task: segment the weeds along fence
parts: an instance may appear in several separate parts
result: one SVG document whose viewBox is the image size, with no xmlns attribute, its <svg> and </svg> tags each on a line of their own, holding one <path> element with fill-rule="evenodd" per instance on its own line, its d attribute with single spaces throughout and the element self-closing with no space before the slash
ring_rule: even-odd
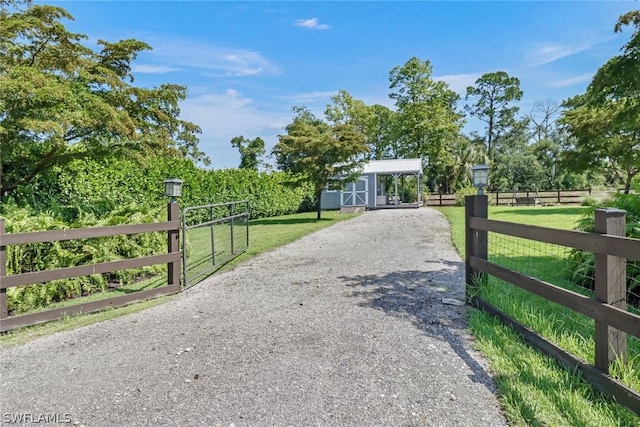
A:
<svg viewBox="0 0 640 427">
<path fill-rule="evenodd" d="M 465 197 L 466 237 L 466 271 L 467 299 L 470 304 L 496 317 L 511 327 L 529 343 L 557 360 L 571 370 L 578 370 L 594 388 L 612 397 L 619 403 L 640 416 L 640 275 L 640 240 L 625 237 L 625 212 L 617 209 L 596 209 L 594 233 L 547 228 L 492 220 L 488 219 L 488 196 Z"/>
<path fill-rule="evenodd" d="M 249 243 L 249 202 L 245 200 L 233 202 L 190 207 L 184 209 L 182 218 L 183 272 L 183 286 L 188 287 L 229 261 L 247 250 Z"/>
<path fill-rule="evenodd" d="M 492 204 L 498 206 L 533 205 L 539 204 L 544 205 L 564 204 L 573 205 L 579 205 L 586 197 L 591 197 L 602 200 L 613 195 L 615 193 L 610 191 L 585 189 L 586 190 L 560 190 L 538 191 L 496 192 L 487 192 L 491 199 Z M 427 206 L 454 206 L 460 204 L 461 200 L 461 196 L 454 194 L 432 194 L 427 197 L 425 202 Z"/>
<path fill-rule="evenodd" d="M 180 292 L 180 264 L 179 235 L 180 221 L 178 203 L 169 203 L 167 209 L 167 222 L 100 227 L 5 234 L 5 220 L 0 218 L 0 332 L 54 320 L 77 314 L 94 312 L 109 308 L 124 306 L 132 302 Z M 167 253 L 149 256 L 49 270 L 7 275 L 6 262 L 7 246 L 81 239 L 87 239 L 154 232 L 167 232 Z M 7 289 L 14 287 L 32 286 L 57 280 L 108 273 L 116 271 L 150 266 L 159 264 L 167 264 L 166 283 L 159 285 L 155 285 L 143 290 L 129 292 L 113 297 L 89 301 L 79 297 L 79 303 L 74 305 L 65 305 L 61 307 L 14 316 L 9 316 L 7 300 Z"/>
</svg>

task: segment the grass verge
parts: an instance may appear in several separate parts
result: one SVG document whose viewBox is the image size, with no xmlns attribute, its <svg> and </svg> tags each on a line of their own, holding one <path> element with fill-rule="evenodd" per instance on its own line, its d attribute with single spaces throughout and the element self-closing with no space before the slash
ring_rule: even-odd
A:
<svg viewBox="0 0 640 427">
<path fill-rule="evenodd" d="M 543 426 L 640 426 L 640 420 L 629 411 L 593 389 L 578 373 L 566 370 L 556 362 L 523 342 L 518 335 L 492 317 L 476 309 L 470 313 L 469 324 L 479 349 L 489 362 L 499 389 L 506 417 L 512 425 Z M 591 362 L 593 358 L 593 322 L 564 308 L 497 280 L 490 280 L 488 286 L 482 292 L 482 298 L 577 356 Z M 491 261 L 559 285 L 578 290 L 566 281 L 563 269 L 565 251 L 530 244 L 522 250 L 523 241 L 514 238 L 507 244 L 496 244 L 489 235 L 489 256 Z M 489 218 L 504 221 L 540 225 L 553 228 L 571 229 L 586 209 L 579 207 L 519 208 L 489 207 Z M 464 208 L 438 208 L 451 222 L 452 241 L 460 254 L 464 254 Z M 640 376 L 637 363 L 631 365 L 620 375 L 629 386 L 637 390 L 640 385 Z M 639 354 L 640 349 L 630 349 L 632 354 Z"/>
<path fill-rule="evenodd" d="M 332 225 L 340 221 L 351 219 L 359 214 L 342 214 L 335 211 L 322 212 L 322 219 L 317 221 L 315 212 L 304 213 L 261 219 L 250 221 L 249 230 L 249 246 L 245 252 L 219 268 L 217 271 L 229 269 L 238 264 L 259 254 L 290 243 L 306 235 Z M 131 304 L 124 307 L 105 310 L 97 313 L 68 317 L 60 320 L 18 329 L 0 335 L 0 348 L 10 346 L 19 345 L 36 338 L 65 330 L 73 329 L 146 309 L 169 301 L 176 296 L 168 296 Z M 74 305 L 83 302 L 93 301 L 143 289 L 148 289 L 166 284 L 166 277 L 150 279 L 136 284 L 119 288 L 106 292 L 57 303 L 47 308 L 57 308 Z M 204 251 L 194 250 L 196 258 Z"/>
</svg>

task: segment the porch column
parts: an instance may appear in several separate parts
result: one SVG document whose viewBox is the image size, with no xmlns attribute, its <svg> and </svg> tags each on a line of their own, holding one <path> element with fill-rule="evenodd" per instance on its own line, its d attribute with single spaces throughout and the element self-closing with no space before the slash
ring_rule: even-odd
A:
<svg viewBox="0 0 640 427">
<path fill-rule="evenodd" d="M 399 177 L 401 175 L 396 173 L 391 175 L 394 177 L 395 191 L 395 197 L 394 204 L 397 205 L 398 205 L 399 200 L 398 197 L 398 179 Z"/>
<path fill-rule="evenodd" d="M 421 206 L 421 184 L 420 173 L 416 173 L 417 183 L 417 200 L 418 206 Z"/>
</svg>

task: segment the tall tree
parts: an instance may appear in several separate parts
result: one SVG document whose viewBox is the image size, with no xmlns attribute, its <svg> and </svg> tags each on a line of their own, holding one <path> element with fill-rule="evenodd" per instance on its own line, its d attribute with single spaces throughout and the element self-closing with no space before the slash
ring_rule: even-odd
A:
<svg viewBox="0 0 640 427">
<path fill-rule="evenodd" d="M 509 76 L 504 70 L 485 74 L 475 81 L 475 85 L 467 88 L 466 100 L 472 98 L 476 99 L 475 104 L 465 104 L 465 109 L 470 115 L 487 123 L 487 131 L 486 136 L 487 152 L 490 163 L 493 159 L 494 142 L 515 123 L 515 115 L 520 107 L 510 105 L 515 101 L 519 101 L 523 95 L 518 78 Z"/>
<path fill-rule="evenodd" d="M 394 128 L 396 117 L 395 112 L 384 106 L 379 104 L 375 104 L 367 107 L 367 112 L 364 129 L 367 144 L 370 150 L 368 157 L 369 160 L 380 160 L 390 158 L 398 158 L 397 151 L 397 146 Z"/>
<path fill-rule="evenodd" d="M 620 32 L 625 25 L 632 25 L 634 29 L 630 39 L 622 48 L 622 53 L 612 58 L 597 71 L 585 94 L 571 98 L 564 103 L 565 110 L 561 121 L 567 128 L 574 138 L 574 145 L 564 153 L 564 164 L 576 170 L 584 170 L 590 168 L 597 168 L 611 170 L 623 180 L 625 194 L 630 191 L 632 181 L 640 172 L 640 81 L 638 77 L 640 68 L 640 11 L 633 11 L 620 16 L 614 28 L 614 32 Z"/>
<path fill-rule="evenodd" d="M 312 184 L 317 202 L 317 219 L 321 219 L 321 193 L 328 184 L 334 183 L 340 185 L 357 179 L 360 170 L 364 162 L 364 156 L 368 151 L 364 135 L 356 130 L 352 124 L 339 124 L 332 126 L 315 117 L 307 108 L 294 106 L 293 110 L 296 115 L 293 120 L 285 129 L 287 134 L 278 136 L 279 140 L 274 147 L 272 152 L 279 168 L 297 175 L 299 179 L 304 180 Z"/>
<path fill-rule="evenodd" d="M 532 126 L 532 131 L 535 142 L 539 143 L 543 140 L 548 140 L 553 138 L 556 132 L 556 123 L 561 111 L 560 106 L 555 100 L 545 100 L 543 101 L 536 101 L 529 115 L 529 119 Z"/>
<path fill-rule="evenodd" d="M 239 168 L 257 170 L 261 163 L 262 163 L 261 158 L 265 153 L 265 142 L 259 136 L 251 140 L 242 136 L 233 137 L 231 141 L 232 146 L 238 148 L 241 158 Z"/>
<path fill-rule="evenodd" d="M 325 111 L 325 118 L 331 125 L 348 124 L 352 124 L 361 131 L 364 126 L 366 111 L 366 105 L 363 101 L 355 99 L 345 90 L 340 90 L 331 97 L 332 104 L 327 104 Z"/>
<path fill-rule="evenodd" d="M 186 88 L 177 85 L 165 84 L 153 89 L 138 88 L 132 85 L 131 63 L 139 53 L 151 49 L 146 43 L 131 38 L 114 43 L 98 40 L 99 52 L 83 45 L 86 36 L 68 31 L 61 21 L 73 18 L 64 8 L 11 0 L 0 3 L 0 196 L 28 182 L 55 165 L 64 165 L 74 159 L 88 157 L 94 158 L 119 152 L 155 154 L 160 153 L 177 156 L 183 156 L 207 162 L 206 156 L 197 148 L 199 128 L 194 124 L 180 119 L 179 102 L 186 98 Z"/>
<path fill-rule="evenodd" d="M 427 174 L 432 190 L 435 186 L 438 178 L 442 179 L 446 167 L 451 164 L 452 158 L 449 148 L 451 141 L 458 135 L 463 124 L 463 116 L 456 111 L 456 106 L 459 96 L 449 88 L 445 82 L 437 81 L 432 78 L 432 66 L 429 60 L 422 61 L 414 56 L 402 66 L 396 66 L 390 71 L 389 78 L 391 92 L 389 96 L 395 101 L 397 120 L 397 129 L 402 156 L 413 157 L 421 157 L 428 167 Z"/>
<path fill-rule="evenodd" d="M 392 139 L 394 135 L 392 131 L 394 112 L 387 108 L 378 104 L 370 106 L 366 105 L 363 101 L 355 99 L 345 90 L 340 90 L 338 93 L 331 97 L 332 103 L 327 105 L 325 111 L 325 117 L 328 122 L 333 125 L 344 124 L 351 124 L 360 132 L 366 136 L 366 142 L 370 150 L 367 156 L 368 160 L 382 159 L 392 157 L 391 148 L 393 144 Z"/>
</svg>

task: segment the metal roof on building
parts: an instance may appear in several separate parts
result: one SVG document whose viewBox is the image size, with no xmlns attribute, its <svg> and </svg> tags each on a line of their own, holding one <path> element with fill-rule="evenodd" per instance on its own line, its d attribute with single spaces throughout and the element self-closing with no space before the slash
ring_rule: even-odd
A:
<svg viewBox="0 0 640 427">
<path fill-rule="evenodd" d="M 401 159 L 379 160 L 374 160 L 370 161 L 364 165 L 363 172 L 364 174 L 375 173 L 381 174 L 404 173 L 417 173 L 422 174 L 422 162 L 421 158 L 414 158 L 412 159 Z"/>
</svg>

